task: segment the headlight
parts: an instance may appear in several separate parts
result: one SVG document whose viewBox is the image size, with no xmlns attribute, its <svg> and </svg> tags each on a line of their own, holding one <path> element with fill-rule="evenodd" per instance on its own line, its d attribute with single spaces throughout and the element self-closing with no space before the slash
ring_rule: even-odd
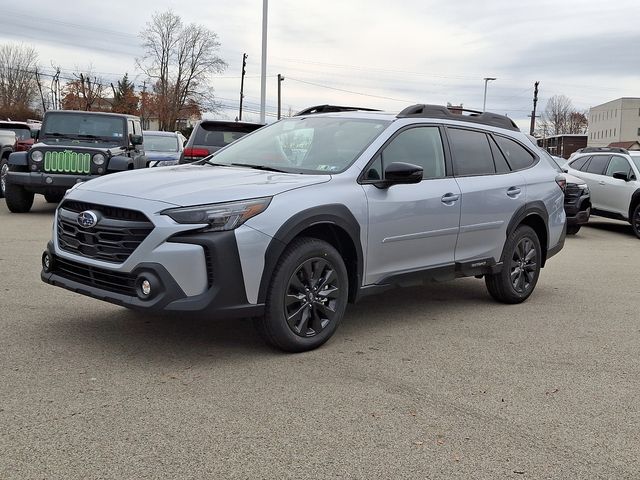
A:
<svg viewBox="0 0 640 480">
<path fill-rule="evenodd" d="M 39 162 L 43 160 L 43 156 L 44 157 L 42 152 L 38 150 L 31 152 L 31 157 L 34 162 Z"/>
<path fill-rule="evenodd" d="M 263 212 L 270 205 L 271 197 L 265 197 L 256 199 L 234 202 L 195 206 L 195 207 L 178 208 L 163 211 L 162 214 L 168 216 L 178 223 L 185 224 L 209 224 L 205 231 L 215 231 L 232 230 L 238 227 L 251 218 Z"/>
<path fill-rule="evenodd" d="M 157 166 L 159 167 L 164 166 L 170 166 L 177 165 L 179 164 L 179 160 L 175 159 L 177 160 L 163 160 L 157 161 L 156 167 Z"/>
<path fill-rule="evenodd" d="M 94 164 L 99 166 L 104 164 L 105 162 L 105 156 L 102 154 L 98 153 L 93 156 L 93 160 Z"/>
<path fill-rule="evenodd" d="M 589 189 L 587 184 L 579 184 L 577 185 L 583 192 L 588 193 L 589 191 Z"/>
</svg>

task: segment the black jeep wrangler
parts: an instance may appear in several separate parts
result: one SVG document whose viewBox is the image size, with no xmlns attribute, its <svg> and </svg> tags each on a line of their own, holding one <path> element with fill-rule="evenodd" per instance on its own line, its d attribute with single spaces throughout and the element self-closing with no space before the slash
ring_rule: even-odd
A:
<svg viewBox="0 0 640 480">
<path fill-rule="evenodd" d="M 62 111 L 46 111 L 36 143 L 28 152 L 15 152 L 9 156 L 5 182 L 6 204 L 10 211 L 16 213 L 25 213 L 31 209 L 35 194 L 43 194 L 48 202 L 56 203 L 60 201 L 67 190 L 76 183 L 89 180 L 105 174 L 146 167 L 147 160 L 144 154 L 142 129 L 139 117 L 129 115 L 106 113 L 60 110 Z"/>
</svg>

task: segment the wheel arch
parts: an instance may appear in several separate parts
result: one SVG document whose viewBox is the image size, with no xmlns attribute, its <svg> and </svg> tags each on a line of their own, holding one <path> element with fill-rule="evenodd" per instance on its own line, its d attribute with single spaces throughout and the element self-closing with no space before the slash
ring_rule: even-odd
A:
<svg viewBox="0 0 640 480">
<path fill-rule="evenodd" d="M 546 207 L 542 201 L 537 201 L 526 204 L 516 211 L 507 228 L 506 237 L 508 237 L 521 225 L 526 225 L 530 227 L 535 231 L 539 238 L 542 251 L 542 258 L 541 267 L 545 266 L 549 244 L 548 213 Z"/>
<path fill-rule="evenodd" d="M 630 203 L 628 216 L 630 223 L 633 219 L 633 213 L 635 209 L 640 203 L 640 188 L 633 193 L 633 194 L 631 198 L 631 202 Z"/>
<path fill-rule="evenodd" d="M 305 237 L 315 238 L 325 241 L 333 246 L 341 255 L 345 263 L 349 278 L 349 302 L 354 301 L 361 284 L 364 266 L 362 246 L 360 240 L 360 225 L 347 207 L 339 204 L 334 204 L 310 208 L 296 214 L 283 224 L 274 236 L 266 250 L 264 268 L 261 278 L 258 296 L 258 302 L 263 304 L 266 300 L 267 291 L 277 264 L 288 245 L 296 238 Z"/>
</svg>

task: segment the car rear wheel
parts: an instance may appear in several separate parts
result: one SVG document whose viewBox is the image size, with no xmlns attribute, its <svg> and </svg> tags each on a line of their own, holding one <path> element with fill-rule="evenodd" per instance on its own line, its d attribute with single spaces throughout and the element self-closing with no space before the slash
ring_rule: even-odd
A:
<svg viewBox="0 0 640 480">
<path fill-rule="evenodd" d="M 487 275 L 485 279 L 487 289 L 492 297 L 499 302 L 511 304 L 521 303 L 529 297 L 534 290 L 540 274 L 542 255 L 539 239 L 534 230 L 529 226 L 521 225 L 508 237 L 503 254 L 503 267 L 500 272 L 492 275 Z"/>
<path fill-rule="evenodd" d="M 335 332 L 344 315 L 348 299 L 348 276 L 344 262 L 338 251 L 326 242 L 311 238 L 301 238 L 296 240 L 286 249 L 275 270 L 267 295 L 265 316 L 255 320 L 257 329 L 269 344 L 285 351 L 298 352 L 311 350 L 325 343 Z"/>
<path fill-rule="evenodd" d="M 6 179 L 9 169 L 8 160 L 5 156 L 4 158 L 0 159 L 0 198 L 4 198 L 5 194 L 6 184 Z"/>
<path fill-rule="evenodd" d="M 631 223 L 634 234 L 640 239 L 640 202 L 635 208 L 632 215 L 632 219 Z"/>
<path fill-rule="evenodd" d="M 567 228 L 567 234 L 570 235 L 574 235 L 578 233 L 581 228 L 581 225 L 568 225 Z"/>
</svg>

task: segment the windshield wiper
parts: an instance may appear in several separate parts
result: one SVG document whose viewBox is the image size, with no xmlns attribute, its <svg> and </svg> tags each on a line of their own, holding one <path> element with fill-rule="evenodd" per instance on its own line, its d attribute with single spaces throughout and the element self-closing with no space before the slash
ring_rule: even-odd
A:
<svg viewBox="0 0 640 480">
<path fill-rule="evenodd" d="M 57 132 L 45 132 L 44 136 L 49 136 L 59 138 L 63 138 L 72 139 L 75 138 L 69 135 L 70 134 L 65 134 Z"/>
<path fill-rule="evenodd" d="M 95 135 L 89 134 L 77 134 L 77 137 L 81 138 L 96 139 L 102 139 L 103 137 Z"/>
<path fill-rule="evenodd" d="M 235 166 L 244 167 L 259 170 L 268 171 L 282 173 L 289 173 L 287 171 L 268 166 L 261 165 L 257 165 L 238 163 L 232 163 L 228 165 Z"/>
</svg>

